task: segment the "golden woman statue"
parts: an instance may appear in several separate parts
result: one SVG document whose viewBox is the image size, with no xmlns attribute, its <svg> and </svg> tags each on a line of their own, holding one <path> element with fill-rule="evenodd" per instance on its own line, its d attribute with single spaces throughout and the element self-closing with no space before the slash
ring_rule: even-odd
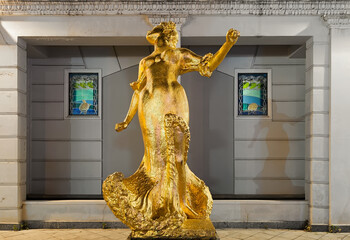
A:
<svg viewBox="0 0 350 240">
<path fill-rule="evenodd" d="M 215 55 L 210 53 L 202 57 L 185 48 L 176 48 L 178 35 L 175 24 L 171 22 L 162 22 L 147 33 L 146 39 L 155 46 L 153 53 L 141 60 L 139 66 L 138 80 L 130 84 L 134 91 L 129 110 L 125 119 L 122 123 L 116 124 L 115 130 L 119 132 L 126 128 L 137 111 L 144 142 L 144 155 L 138 170 L 131 176 L 125 179 L 122 173 L 117 172 L 107 177 L 103 184 L 103 195 L 108 205 L 116 216 L 133 230 L 131 236 L 136 238 L 159 237 L 198 237 L 197 235 L 213 234 L 208 233 L 204 223 L 209 220 L 212 207 L 212 198 L 208 188 L 188 167 L 186 163 L 190 137 L 189 128 L 189 110 L 188 101 L 184 89 L 177 80 L 178 76 L 187 72 L 198 71 L 201 75 L 210 77 L 212 73 L 222 61 L 230 49 L 237 41 L 239 34 L 237 30 L 230 29 L 227 34 L 226 41 Z M 200 224 L 203 231 L 187 231 L 194 223 Z"/>
</svg>

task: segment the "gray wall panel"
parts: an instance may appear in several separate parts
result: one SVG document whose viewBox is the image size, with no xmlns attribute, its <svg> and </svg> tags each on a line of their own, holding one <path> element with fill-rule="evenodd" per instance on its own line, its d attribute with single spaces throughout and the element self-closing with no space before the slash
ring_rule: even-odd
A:
<svg viewBox="0 0 350 240">
<path fill-rule="evenodd" d="M 69 159 L 78 160 L 101 160 L 101 148 L 102 142 L 97 142 L 91 141 L 87 142 L 55 141 L 32 141 L 32 159 L 36 160 L 40 159 L 41 160 L 71 160 Z"/>
<path fill-rule="evenodd" d="M 295 158 L 299 159 L 303 159 L 305 156 L 304 141 L 245 141 L 241 141 L 235 140 L 235 158 L 238 159 L 295 159 Z"/>
<path fill-rule="evenodd" d="M 235 194 L 275 194 L 279 195 L 288 194 L 304 194 L 304 182 L 305 168 L 304 164 L 305 142 L 305 125 L 304 121 L 305 95 L 305 70 L 304 59 L 289 59 L 286 53 L 282 53 L 287 49 L 283 47 L 280 48 L 269 47 L 259 48 L 255 63 L 254 68 L 263 68 L 272 69 L 272 119 L 268 120 L 258 119 L 236 120 L 235 125 Z"/>
<path fill-rule="evenodd" d="M 182 83 L 187 93 L 190 110 L 190 122 L 191 140 L 188 161 L 189 166 L 197 176 L 203 180 L 210 187 L 212 194 L 233 194 L 233 106 L 233 78 L 225 74 L 215 71 L 211 78 L 202 77 L 199 73 L 195 72 L 186 74 L 182 76 Z"/>
<path fill-rule="evenodd" d="M 46 47 L 47 58 L 39 59 L 31 59 L 30 72 L 32 111 L 32 130 L 31 137 L 32 141 L 31 158 L 31 175 L 29 180 L 31 184 L 30 193 L 53 194 L 100 194 L 101 184 L 100 180 L 102 171 L 102 119 L 64 119 L 64 70 L 72 68 L 103 68 L 103 74 L 109 74 L 120 69 L 112 47 L 82 47 Z M 79 180 L 79 178 L 86 179 L 85 181 Z M 60 181 L 51 179 L 61 179 Z"/>
<path fill-rule="evenodd" d="M 32 170 L 33 180 L 44 179 L 71 179 L 82 178 L 86 179 L 93 178 L 100 178 L 101 174 L 101 162 L 32 162 Z"/>
<path fill-rule="evenodd" d="M 304 102 L 273 102 L 272 104 L 272 108 L 273 120 L 276 121 L 304 121 L 305 111 L 305 106 Z"/>
<path fill-rule="evenodd" d="M 274 194 L 278 195 L 289 194 L 304 194 L 304 184 L 305 184 L 304 180 L 298 180 L 274 179 L 268 180 L 254 179 L 249 180 L 235 180 L 235 193 L 238 194 Z"/>
<path fill-rule="evenodd" d="M 100 46 L 98 47 L 80 47 L 83 57 L 86 68 L 94 69 L 102 69 L 102 76 L 110 75 L 111 74 L 120 70 L 120 69 L 117 58 L 114 51 L 113 46 L 106 47 Z"/>
<path fill-rule="evenodd" d="M 263 65 L 257 64 L 253 66 L 253 68 L 258 69 L 271 69 L 272 71 L 272 84 L 275 85 L 275 84 L 282 85 L 305 85 L 305 65 L 303 64 L 285 64 Z"/>
<path fill-rule="evenodd" d="M 299 84 L 304 85 L 305 83 L 305 66 L 306 65 L 303 64 L 299 65 L 294 65 L 280 66 L 276 65 L 268 66 L 264 66 L 264 68 L 271 68 L 272 70 L 272 83 L 275 84 Z M 262 66 L 257 66 L 254 68 L 259 68 Z"/>
<path fill-rule="evenodd" d="M 84 68 L 84 66 L 38 66 L 32 65 L 34 66 L 30 66 L 31 70 L 31 84 L 59 84 L 63 85 L 64 83 L 64 71 L 65 69 L 74 68 Z M 41 60 L 42 63 L 46 60 Z"/>
<path fill-rule="evenodd" d="M 53 47 L 48 47 L 46 48 L 48 57 L 44 59 L 31 59 L 33 65 L 54 66 L 58 65 L 59 66 L 67 66 L 69 69 L 69 66 L 80 65 L 83 69 L 84 67 L 84 62 L 80 51 L 78 46 L 51 46 Z"/>
<path fill-rule="evenodd" d="M 260 140 L 299 140 L 305 138 L 305 133 L 304 129 L 305 125 L 304 122 L 286 122 L 282 121 L 282 122 L 267 120 L 259 119 L 239 120 L 235 119 L 235 138 L 238 140 L 255 140 L 253 139 Z"/>
<path fill-rule="evenodd" d="M 292 101 L 290 102 L 297 101 L 304 101 L 305 99 L 305 86 L 303 85 L 274 85 L 272 88 L 272 97 L 273 101 Z"/>
<path fill-rule="evenodd" d="M 116 171 L 121 172 L 126 176 L 133 174 L 136 170 L 141 162 L 144 150 L 143 146 L 141 130 L 140 129 L 137 113 L 128 128 L 121 132 L 117 133 L 114 129 L 116 123 L 123 121 L 127 113 L 133 92 L 129 85 L 130 82 L 137 80 L 137 76 L 138 66 L 134 66 L 104 78 L 103 99 L 104 106 L 103 117 L 103 155 L 104 159 L 103 170 L 103 178 L 105 178 Z"/>
<path fill-rule="evenodd" d="M 93 180 L 86 179 L 84 180 L 48 180 L 32 181 L 31 188 L 32 194 L 58 195 L 94 195 L 101 194 L 101 180 Z"/>
<path fill-rule="evenodd" d="M 235 160 L 235 175 L 236 179 L 259 178 L 279 178 L 284 179 L 282 178 L 295 179 L 304 179 L 304 166 L 305 164 L 303 160 L 288 160 L 283 159 L 279 160 Z"/>
<path fill-rule="evenodd" d="M 290 47 L 286 45 L 262 45 L 264 46 L 259 46 L 257 52 L 255 60 L 255 64 L 268 65 L 279 64 L 277 65 L 285 64 L 283 65 L 300 64 L 305 64 L 305 59 L 303 58 L 294 58 L 296 59 L 289 58 L 290 51 Z"/>
<path fill-rule="evenodd" d="M 101 120 L 97 119 L 66 119 L 64 120 L 53 120 L 49 121 L 35 120 L 32 123 L 32 139 L 37 140 L 73 140 L 101 140 Z"/>
<path fill-rule="evenodd" d="M 115 50 L 117 54 L 120 65 L 122 69 L 125 69 L 139 64 L 139 63 L 142 59 L 150 54 L 150 49 L 154 48 L 151 46 L 115 46 Z"/>
<path fill-rule="evenodd" d="M 64 103 L 62 102 L 44 102 L 46 103 L 40 102 L 32 102 L 31 106 L 32 108 L 32 119 L 62 119 L 63 121 L 64 115 Z"/>
<path fill-rule="evenodd" d="M 32 95 L 32 101 L 46 101 L 44 102 L 51 101 L 58 101 L 63 102 L 64 100 L 64 85 L 34 85 L 31 87 Z"/>
</svg>

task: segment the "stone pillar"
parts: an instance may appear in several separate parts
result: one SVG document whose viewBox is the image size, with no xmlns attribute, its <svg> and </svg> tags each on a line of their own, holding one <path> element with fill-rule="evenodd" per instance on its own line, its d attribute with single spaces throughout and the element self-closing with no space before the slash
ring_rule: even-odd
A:
<svg viewBox="0 0 350 240">
<path fill-rule="evenodd" d="M 330 225 L 348 225 L 347 229 L 349 229 L 350 223 L 350 156 L 350 128 L 349 124 L 350 114 L 348 110 L 350 106 L 350 55 L 350 17 L 343 16 L 336 18 L 331 18 L 327 20 L 331 29 L 331 63 L 330 68 L 331 72 L 330 91 Z"/>
<path fill-rule="evenodd" d="M 306 78 L 305 91 L 306 95 L 305 102 L 306 107 L 305 112 L 306 115 L 305 120 L 306 139 L 305 148 L 306 155 L 305 162 L 305 186 L 306 198 L 309 203 L 309 224 L 313 226 L 313 230 L 327 230 L 329 218 L 329 151 L 329 109 L 328 105 L 329 99 L 329 47 L 329 42 L 322 41 L 312 38 L 307 41 L 306 46 Z"/>
<path fill-rule="evenodd" d="M 27 129 L 26 124 L 26 91 L 27 87 L 26 82 L 26 47 L 24 42 L 17 45 L 0 45 L 0 227 L 8 225 L 12 228 L 11 224 L 18 224 L 22 219 L 22 203 L 25 198 L 26 192 L 26 133 Z"/>
</svg>

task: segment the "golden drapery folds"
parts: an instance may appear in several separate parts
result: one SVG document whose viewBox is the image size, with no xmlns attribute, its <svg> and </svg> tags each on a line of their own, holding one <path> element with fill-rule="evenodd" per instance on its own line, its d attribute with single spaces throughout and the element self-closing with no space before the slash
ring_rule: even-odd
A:
<svg viewBox="0 0 350 240">
<path fill-rule="evenodd" d="M 208 54 L 202 57 L 185 48 L 176 48 L 178 37 L 175 24 L 171 22 L 163 22 L 147 33 L 146 39 L 154 46 L 154 52 L 140 61 L 138 79 L 130 84 L 134 91 L 128 113 L 124 121 L 115 125 L 115 130 L 120 131 L 126 128 L 137 111 L 144 142 L 144 155 L 138 170 L 131 176 L 125 179 L 122 173 L 116 172 L 107 177 L 102 186 L 104 198 L 111 210 L 121 221 L 132 229 L 131 238 L 177 238 L 196 239 L 203 237 L 215 239 L 215 230 L 209 219 L 213 203 L 209 188 L 187 167 L 187 155 L 189 147 L 190 136 L 189 127 L 189 109 L 186 94 L 183 88 L 177 81 L 178 75 L 197 70 L 201 75 L 209 77 L 224 58 L 230 49 L 236 42 L 239 36 L 239 31 L 230 29 L 226 36 L 226 41 L 216 54 Z"/>
</svg>

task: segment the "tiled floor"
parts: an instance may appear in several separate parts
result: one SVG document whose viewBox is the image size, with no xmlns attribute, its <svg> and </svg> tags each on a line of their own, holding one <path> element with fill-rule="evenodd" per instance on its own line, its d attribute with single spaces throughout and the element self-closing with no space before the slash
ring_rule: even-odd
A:
<svg viewBox="0 0 350 240">
<path fill-rule="evenodd" d="M 100 240 L 105 239 L 126 240 L 130 233 L 130 229 L 52 229 L 30 229 L 32 230 L 12 231 L 0 231 L 0 239 L 13 240 L 74 240 L 72 239 L 81 240 Z M 293 240 L 334 239 L 350 240 L 350 233 L 307 232 L 299 230 L 252 229 L 216 229 L 221 240 L 236 240 L 249 239 L 264 240 L 268 239 L 279 240 Z"/>
</svg>

